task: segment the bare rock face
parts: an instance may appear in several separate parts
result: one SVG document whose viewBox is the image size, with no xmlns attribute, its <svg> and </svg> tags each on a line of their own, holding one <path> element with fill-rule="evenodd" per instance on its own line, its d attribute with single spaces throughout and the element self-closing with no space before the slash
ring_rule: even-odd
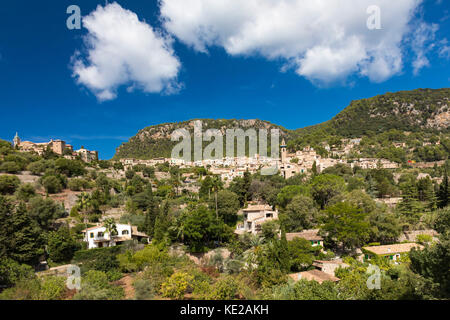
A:
<svg viewBox="0 0 450 320">
<path fill-rule="evenodd" d="M 447 105 L 444 105 L 446 106 L 440 109 L 440 113 L 433 114 L 432 117 L 427 120 L 427 127 L 440 130 L 448 128 L 450 125 L 450 111 L 442 111 L 448 109 Z"/>
<path fill-rule="evenodd" d="M 257 130 L 265 128 L 270 136 L 270 129 L 280 129 L 280 134 L 283 138 L 287 138 L 294 133 L 284 128 L 266 121 L 255 119 L 244 120 L 232 119 L 195 119 L 177 123 L 166 123 L 145 128 L 141 130 L 127 142 L 123 144 L 117 149 L 115 158 L 128 158 L 147 159 L 163 157 L 170 157 L 172 147 L 178 143 L 170 140 L 173 132 L 178 129 L 188 130 L 193 138 L 194 134 L 194 128 L 197 122 L 201 123 L 201 132 L 204 134 L 207 129 L 217 129 L 225 136 L 228 129 L 253 129 Z"/>
</svg>

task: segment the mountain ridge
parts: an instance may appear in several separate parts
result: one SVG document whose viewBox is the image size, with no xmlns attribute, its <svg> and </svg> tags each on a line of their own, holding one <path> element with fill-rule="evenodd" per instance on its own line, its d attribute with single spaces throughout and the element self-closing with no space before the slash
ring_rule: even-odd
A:
<svg viewBox="0 0 450 320">
<path fill-rule="evenodd" d="M 203 125 L 202 130 L 213 129 L 220 129 L 224 134 L 226 129 L 241 128 L 245 130 L 249 128 L 260 129 L 280 129 L 280 135 L 288 141 L 289 148 L 294 149 L 299 147 L 310 140 L 310 136 L 322 136 L 326 140 L 332 137 L 351 138 L 382 133 L 393 129 L 403 131 L 447 132 L 450 126 L 450 88 L 442 88 L 440 89 L 418 89 L 407 91 L 390 92 L 369 98 L 351 101 L 349 105 L 328 121 L 307 127 L 291 130 L 265 120 L 256 119 L 193 119 L 180 122 L 168 122 L 143 128 L 134 136 L 117 148 L 114 159 L 127 158 L 147 159 L 162 157 L 170 157 L 170 152 L 177 143 L 170 140 L 170 135 L 174 130 L 182 128 L 190 131 L 192 136 L 194 121 L 201 120 Z"/>
</svg>

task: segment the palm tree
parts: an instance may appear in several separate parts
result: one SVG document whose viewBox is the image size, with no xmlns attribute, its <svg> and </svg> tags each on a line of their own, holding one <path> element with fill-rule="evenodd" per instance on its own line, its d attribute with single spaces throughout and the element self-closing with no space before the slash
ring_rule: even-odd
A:
<svg viewBox="0 0 450 320">
<path fill-rule="evenodd" d="M 109 237 L 110 241 L 109 245 L 111 248 L 113 241 L 113 236 L 114 236 L 118 234 L 117 227 L 115 222 L 114 219 L 110 218 L 104 220 L 103 225 L 105 228 L 105 234 L 109 234 Z"/>
<path fill-rule="evenodd" d="M 90 207 L 92 206 L 91 197 L 88 193 L 87 193 L 84 192 L 79 195 L 78 196 L 78 200 L 77 198 L 76 204 L 81 211 L 83 216 L 83 219 L 85 224 L 86 230 L 87 228 L 88 221 L 87 217 L 87 213 Z"/>
</svg>

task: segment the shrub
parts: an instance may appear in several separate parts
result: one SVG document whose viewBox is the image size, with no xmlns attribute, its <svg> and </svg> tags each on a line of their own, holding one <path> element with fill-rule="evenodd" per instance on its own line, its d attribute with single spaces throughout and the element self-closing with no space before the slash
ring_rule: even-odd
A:
<svg viewBox="0 0 450 320">
<path fill-rule="evenodd" d="M 11 173 L 13 174 L 18 172 L 21 171 L 21 167 L 15 162 L 10 161 L 6 161 L 0 165 L 0 171 L 2 172 Z"/>
<path fill-rule="evenodd" d="M 156 291 L 153 285 L 150 281 L 142 279 L 137 279 L 133 284 L 135 291 L 135 299 L 140 300 L 148 300 L 152 299 L 155 295 Z"/>
<path fill-rule="evenodd" d="M 27 184 L 21 185 L 18 189 L 16 193 L 17 199 L 19 200 L 28 201 L 33 197 L 36 195 L 35 189 L 33 185 L 28 183 Z"/>
<path fill-rule="evenodd" d="M 20 179 L 16 176 L 3 175 L 1 176 L 0 177 L 0 194 L 13 194 L 16 190 L 20 184 Z"/>
<path fill-rule="evenodd" d="M 120 246 L 112 246 L 114 247 L 97 248 L 85 250 L 76 251 L 74 255 L 73 261 L 76 263 L 82 263 L 82 271 L 89 270 L 98 270 L 107 272 L 109 270 L 114 269 L 118 269 L 119 265 L 116 255 L 120 252 L 121 248 Z"/>
<path fill-rule="evenodd" d="M 106 273 L 109 281 L 113 282 L 119 280 L 123 277 L 123 275 L 120 271 L 116 269 L 111 269 L 113 270 L 108 270 Z"/>
<path fill-rule="evenodd" d="M 76 176 L 80 176 L 84 174 L 86 171 L 82 162 L 78 160 L 73 160 L 62 158 L 60 158 L 55 161 L 55 168 L 58 173 L 66 175 L 68 177 Z"/>
<path fill-rule="evenodd" d="M 34 277 L 34 269 L 30 266 L 25 264 L 21 264 L 11 259 L 5 258 L 4 260 L 3 257 L 0 261 L 0 286 L 4 286 L 9 287 L 24 279 L 30 279 Z"/>
<path fill-rule="evenodd" d="M 124 291 L 122 287 L 113 285 L 109 283 L 107 274 L 105 272 L 93 270 L 89 270 L 82 279 L 81 284 L 81 290 L 74 296 L 73 300 L 116 300 L 120 299 L 124 297 Z"/>
<path fill-rule="evenodd" d="M 27 167 L 27 170 L 31 172 L 34 175 L 40 175 L 44 173 L 49 166 L 47 161 L 45 160 L 42 160 L 34 162 L 30 163 Z"/>
<path fill-rule="evenodd" d="M 430 235 L 425 234 L 421 234 L 416 237 L 417 242 L 421 244 L 426 244 L 432 242 L 433 237 Z"/>
<path fill-rule="evenodd" d="M 43 178 L 41 183 L 48 193 L 52 194 L 61 192 L 63 188 L 63 187 L 60 181 L 56 176 L 51 176 L 51 175 Z"/>
<path fill-rule="evenodd" d="M 152 265 L 160 263 L 164 263 L 169 260 L 169 256 L 165 250 L 160 250 L 157 246 L 153 245 L 147 245 L 144 249 L 132 254 L 131 251 L 128 251 L 123 254 L 118 255 L 118 261 L 119 259 L 121 269 L 125 272 L 130 272 L 142 270 L 145 266 Z"/>
<path fill-rule="evenodd" d="M 230 300 L 235 299 L 236 296 L 238 292 L 238 286 L 237 281 L 233 278 L 229 276 L 226 277 L 220 279 L 213 285 L 210 297 L 210 298 L 214 300 Z"/>
<path fill-rule="evenodd" d="M 68 188 L 72 191 L 80 191 L 84 190 L 89 189 L 89 183 L 87 180 L 79 178 L 74 178 L 68 181 Z"/>
<path fill-rule="evenodd" d="M 187 273 L 181 272 L 176 272 L 165 282 L 161 285 L 161 294 L 165 297 L 181 300 L 182 299 L 190 286 L 191 281 L 192 283 L 193 277 Z"/>
<path fill-rule="evenodd" d="M 64 293 L 66 289 L 66 279 L 63 277 L 54 276 L 50 276 L 43 279 L 42 279 L 39 299 L 46 300 L 57 300 L 61 298 L 61 297 Z"/>
</svg>

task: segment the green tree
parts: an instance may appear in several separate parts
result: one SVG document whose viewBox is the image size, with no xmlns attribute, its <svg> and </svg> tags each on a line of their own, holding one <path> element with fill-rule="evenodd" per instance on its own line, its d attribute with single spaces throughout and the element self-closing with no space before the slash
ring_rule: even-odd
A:
<svg viewBox="0 0 450 320">
<path fill-rule="evenodd" d="M 76 203 L 78 208 L 82 213 L 84 222 L 87 229 L 88 217 L 88 213 L 90 209 L 92 206 L 92 199 L 90 195 L 90 194 L 84 192 L 77 196 L 78 197 Z"/>
<path fill-rule="evenodd" d="M 62 218 L 65 212 L 61 205 L 49 198 L 44 199 L 40 197 L 36 197 L 30 200 L 28 208 L 29 215 L 37 224 L 41 228 L 45 230 L 50 230 L 53 226 L 55 219 Z"/>
<path fill-rule="evenodd" d="M 301 195 L 296 195 L 292 200 L 286 207 L 286 209 L 280 212 L 279 216 L 280 222 L 287 232 L 298 232 L 311 227 L 316 223 L 318 213 L 311 198 Z"/>
<path fill-rule="evenodd" d="M 450 298 L 450 274 L 448 267 L 450 264 L 450 239 L 448 233 L 447 235 L 440 237 L 440 242 L 430 247 L 426 246 L 423 250 L 417 250 L 413 248 L 410 253 L 411 267 L 412 271 L 413 271 L 432 281 L 436 291 L 435 295 L 439 298 L 448 299 Z"/>
<path fill-rule="evenodd" d="M 449 203 L 449 197 L 450 191 L 447 170 L 445 170 L 443 180 L 441 184 L 440 185 L 437 197 L 439 209 L 440 208 L 446 207 Z"/>
<path fill-rule="evenodd" d="M 3 175 L 1 176 L 0 177 L 0 194 L 6 195 L 7 194 L 13 194 L 19 186 L 20 185 L 20 181 L 18 177 L 16 176 Z"/>
<path fill-rule="evenodd" d="M 10 217 L 10 232 L 8 235 L 11 239 L 9 242 L 8 256 L 21 263 L 25 263 L 33 265 L 37 263 L 40 256 L 44 253 L 43 246 L 42 230 L 36 227 L 36 225 L 28 213 L 24 203 L 20 203 Z"/>
<path fill-rule="evenodd" d="M 47 239 L 47 251 L 50 259 L 55 262 L 69 262 L 73 257 L 74 253 L 79 247 L 76 241 L 72 236 L 68 227 L 60 227 L 57 231 L 53 231 L 48 234 Z"/>
<path fill-rule="evenodd" d="M 105 234 L 108 234 L 109 236 L 109 244 L 110 248 L 113 244 L 114 242 L 114 237 L 118 235 L 117 227 L 115 222 L 113 218 L 108 218 L 104 220 L 103 225 L 105 228 Z"/>
<path fill-rule="evenodd" d="M 31 184 L 28 183 L 21 185 L 16 192 L 16 196 L 18 200 L 24 201 L 28 201 L 35 196 L 36 196 L 36 192 L 34 186 Z"/>
<path fill-rule="evenodd" d="M 228 190 L 222 190 L 217 193 L 217 207 L 218 217 L 222 219 L 227 224 L 231 226 L 235 226 L 237 219 L 237 212 L 239 211 L 240 205 L 238 196 L 235 193 Z"/>
<path fill-rule="evenodd" d="M 184 230 L 184 240 L 189 246 L 191 251 L 196 252 L 203 252 L 206 246 L 215 240 L 216 242 L 223 235 L 224 229 L 223 222 L 216 220 L 212 212 L 208 210 L 205 206 L 199 206 L 188 213 L 184 221 L 183 232 Z"/>
<path fill-rule="evenodd" d="M 347 202 L 341 202 L 329 207 L 325 210 L 326 214 L 324 219 L 324 223 L 321 228 L 327 235 L 330 241 L 337 241 L 337 243 L 341 243 L 344 249 L 354 249 L 361 246 L 369 239 L 370 231 L 370 227 L 366 219 L 367 215 L 362 210 Z"/>
<path fill-rule="evenodd" d="M 300 238 L 294 238 L 293 240 L 288 242 L 288 248 L 290 260 L 290 267 L 291 271 L 296 272 L 307 270 L 320 253 L 321 247 L 318 246 L 314 247 L 311 245 L 310 241 Z"/>
<path fill-rule="evenodd" d="M 313 178 L 311 185 L 311 189 L 312 195 L 315 200 L 320 206 L 323 210 L 330 200 L 330 199 L 339 194 L 345 191 L 345 182 L 343 178 L 338 176 L 327 174 L 322 174 Z"/>
<path fill-rule="evenodd" d="M 52 194 L 58 193 L 62 191 L 63 187 L 60 181 L 56 176 L 50 175 L 49 176 L 43 177 L 41 183 L 46 190 L 47 193 Z"/>
</svg>

